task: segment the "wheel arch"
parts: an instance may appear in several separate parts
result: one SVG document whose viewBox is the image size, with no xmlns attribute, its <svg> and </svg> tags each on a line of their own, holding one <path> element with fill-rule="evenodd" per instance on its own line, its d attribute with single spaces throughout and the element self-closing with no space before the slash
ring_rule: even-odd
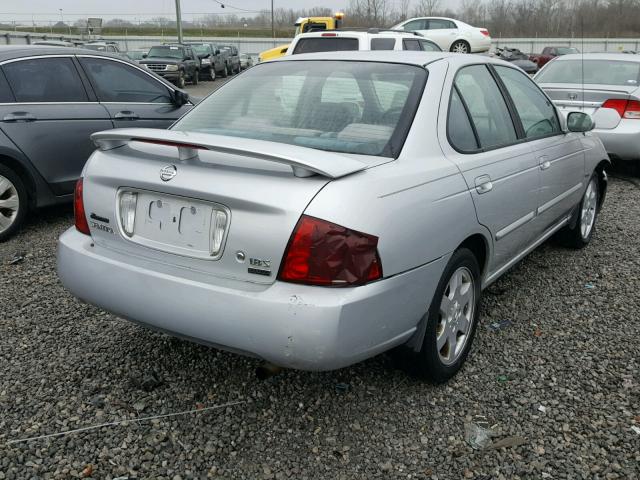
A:
<svg viewBox="0 0 640 480">
<path fill-rule="evenodd" d="M 483 234 L 475 233 L 467 237 L 454 251 L 465 248 L 471 251 L 477 259 L 479 267 L 480 267 L 481 279 L 484 277 L 488 270 L 490 254 L 490 244 L 487 238 Z"/>
<path fill-rule="evenodd" d="M 598 211 L 602 208 L 603 203 L 606 196 L 608 185 L 608 176 L 605 169 L 611 167 L 611 163 L 608 159 L 604 159 L 599 162 L 594 171 L 596 172 L 598 181 L 599 198 L 598 201 Z"/>
<path fill-rule="evenodd" d="M 26 166 L 21 162 L 15 158 L 6 154 L 0 153 L 0 163 L 10 169 L 18 175 L 23 182 L 27 191 L 29 206 L 34 207 L 35 203 L 37 189 L 35 180 Z"/>
</svg>

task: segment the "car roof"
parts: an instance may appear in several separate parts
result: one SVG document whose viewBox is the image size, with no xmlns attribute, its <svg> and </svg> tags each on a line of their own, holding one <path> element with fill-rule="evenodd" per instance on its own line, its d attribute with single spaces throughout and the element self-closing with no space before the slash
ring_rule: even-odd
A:
<svg viewBox="0 0 640 480">
<path fill-rule="evenodd" d="M 417 38 L 424 39 L 423 35 L 416 34 L 413 32 L 399 30 L 395 31 L 386 30 L 374 31 L 363 31 L 344 29 L 338 30 L 326 30 L 310 32 L 298 35 L 296 39 L 301 38 L 316 38 L 325 36 L 329 38 L 360 38 L 362 39 L 382 37 L 389 37 L 393 38 L 398 37 Z"/>
<path fill-rule="evenodd" d="M 320 61 L 324 60 L 343 61 L 368 61 L 386 63 L 400 63 L 412 65 L 423 66 L 444 59 L 454 66 L 460 65 L 486 63 L 497 64 L 517 68 L 511 63 L 495 58 L 479 55 L 462 54 L 449 52 L 402 51 L 383 50 L 366 51 L 355 51 L 324 52 L 289 55 L 270 60 L 262 63 L 268 63 L 284 61 L 306 61 L 313 60 Z"/>
<path fill-rule="evenodd" d="M 583 59 L 588 60 L 615 60 L 636 62 L 640 62 L 640 56 L 636 56 L 624 53 L 586 53 L 582 54 L 579 53 L 575 54 L 570 54 L 559 56 L 554 59 L 554 63 L 557 62 L 571 60 L 579 60 Z"/>
<path fill-rule="evenodd" d="M 0 45 L 0 61 L 23 57 L 38 55 L 38 56 L 55 55 L 98 55 L 118 59 L 122 59 L 122 57 L 104 52 L 100 52 L 80 47 L 75 47 L 40 45 Z"/>
</svg>

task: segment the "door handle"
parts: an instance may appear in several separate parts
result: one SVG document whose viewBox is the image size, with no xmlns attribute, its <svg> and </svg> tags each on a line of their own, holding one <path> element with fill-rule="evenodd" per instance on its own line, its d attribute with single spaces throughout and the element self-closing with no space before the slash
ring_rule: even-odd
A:
<svg viewBox="0 0 640 480">
<path fill-rule="evenodd" d="M 475 181 L 475 187 L 478 194 L 483 194 L 489 192 L 493 189 L 493 185 L 491 180 L 488 175 L 483 175 L 476 178 Z"/>
<path fill-rule="evenodd" d="M 551 162 L 549 161 L 549 157 L 546 155 L 544 155 L 539 157 L 539 165 L 541 170 L 546 170 L 550 168 L 551 166 Z"/>
<path fill-rule="evenodd" d="M 11 112 L 3 117 L 3 121 L 8 122 L 19 122 L 17 121 L 30 122 L 38 120 L 35 116 L 27 112 Z"/>
<path fill-rule="evenodd" d="M 139 115 L 131 111 L 120 111 L 114 115 L 114 118 L 118 120 L 122 120 L 126 119 L 127 120 L 132 120 L 139 119 Z"/>
</svg>

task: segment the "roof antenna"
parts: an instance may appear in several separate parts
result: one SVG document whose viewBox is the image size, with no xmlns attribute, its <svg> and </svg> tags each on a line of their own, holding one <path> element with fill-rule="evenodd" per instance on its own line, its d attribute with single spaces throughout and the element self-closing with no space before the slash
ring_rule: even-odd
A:
<svg viewBox="0 0 640 480">
<path fill-rule="evenodd" d="M 585 90 L 584 67 L 584 17 L 582 11 L 580 16 L 581 24 L 581 71 L 582 105 L 582 111 L 584 114 L 585 106 Z"/>
</svg>

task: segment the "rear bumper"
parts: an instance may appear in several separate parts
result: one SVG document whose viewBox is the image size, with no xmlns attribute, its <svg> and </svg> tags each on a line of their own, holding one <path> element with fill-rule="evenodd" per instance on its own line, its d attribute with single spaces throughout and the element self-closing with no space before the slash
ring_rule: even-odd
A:
<svg viewBox="0 0 640 480">
<path fill-rule="evenodd" d="M 165 265 L 121 254 L 94 244 L 93 240 L 71 228 L 60 237 L 58 248 L 58 273 L 63 285 L 79 298 L 135 322 L 201 343 L 242 354 L 258 357 L 285 367 L 307 370 L 330 370 L 350 365 L 406 342 L 416 330 L 417 324 L 427 308 L 447 259 L 443 258 L 409 272 L 361 287 L 351 288 L 322 288 L 278 282 L 266 286 L 226 279 L 213 279 L 190 271 L 172 272 Z"/>
<path fill-rule="evenodd" d="M 492 45 L 490 38 L 484 38 L 477 40 L 471 40 L 470 43 L 471 49 L 471 53 L 480 53 L 489 51 Z"/>
<path fill-rule="evenodd" d="M 593 133 L 599 137 L 609 155 L 621 160 L 640 160 L 640 120 L 636 120 L 622 119 L 616 128 L 612 129 L 594 129 Z"/>
</svg>

